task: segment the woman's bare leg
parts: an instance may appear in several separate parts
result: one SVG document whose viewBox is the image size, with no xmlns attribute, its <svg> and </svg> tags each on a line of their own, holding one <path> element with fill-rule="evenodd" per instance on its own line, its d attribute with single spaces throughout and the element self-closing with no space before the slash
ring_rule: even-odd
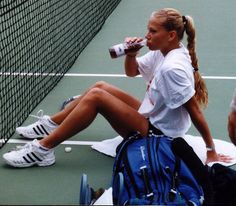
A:
<svg viewBox="0 0 236 206">
<path fill-rule="evenodd" d="M 86 128 L 93 122 L 98 113 L 102 114 L 108 121 L 111 125 L 121 136 L 126 137 L 132 132 L 137 131 L 143 136 L 146 136 L 148 132 L 148 120 L 143 116 L 137 112 L 137 108 L 134 108 L 110 93 L 102 89 L 98 88 L 93 88 L 84 95 L 79 102 L 74 108 L 66 117 L 59 127 L 53 131 L 50 135 L 41 140 L 40 139 L 40 144 L 48 148 L 52 148 L 56 146 L 65 140 Z"/>
<path fill-rule="evenodd" d="M 51 120 L 56 123 L 59 124 L 61 124 L 64 120 L 70 113 L 80 102 L 87 93 L 91 90 L 95 88 L 98 88 L 106 91 L 119 99 L 130 106 L 136 110 L 140 107 L 140 101 L 134 97 L 133 97 L 120 89 L 114 86 L 102 81 L 99 81 L 85 92 L 84 94 L 70 103 L 63 111 L 59 112 L 51 117 Z"/>
</svg>

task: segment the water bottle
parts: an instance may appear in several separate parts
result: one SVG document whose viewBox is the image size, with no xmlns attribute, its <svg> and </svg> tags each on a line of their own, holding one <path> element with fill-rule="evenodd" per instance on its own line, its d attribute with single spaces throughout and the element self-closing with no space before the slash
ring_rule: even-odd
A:
<svg viewBox="0 0 236 206">
<path fill-rule="evenodd" d="M 146 39 L 145 39 L 140 42 L 128 43 L 123 43 L 115 45 L 109 48 L 109 51 L 111 58 L 116 58 L 124 55 L 128 53 L 129 52 L 134 52 L 138 50 L 144 46 L 146 45 Z"/>
</svg>

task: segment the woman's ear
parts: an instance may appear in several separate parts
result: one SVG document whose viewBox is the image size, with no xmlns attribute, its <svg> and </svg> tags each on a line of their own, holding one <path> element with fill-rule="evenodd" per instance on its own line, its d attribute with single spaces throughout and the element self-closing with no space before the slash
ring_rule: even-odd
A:
<svg viewBox="0 0 236 206">
<path fill-rule="evenodd" d="M 173 41 L 177 36 L 177 32 L 174 30 L 170 31 L 167 33 L 169 34 L 168 39 L 169 42 Z"/>
</svg>

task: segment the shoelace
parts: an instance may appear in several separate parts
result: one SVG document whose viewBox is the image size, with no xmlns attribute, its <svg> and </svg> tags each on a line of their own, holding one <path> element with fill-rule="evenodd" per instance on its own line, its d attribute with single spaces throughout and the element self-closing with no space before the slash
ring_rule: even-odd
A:
<svg viewBox="0 0 236 206">
<path fill-rule="evenodd" d="M 14 150 L 15 151 L 17 151 L 25 148 L 27 144 L 23 145 L 17 145 Z"/>
<path fill-rule="evenodd" d="M 43 110 L 39 110 L 36 115 L 28 115 L 35 118 L 39 120 L 43 120 L 42 119 L 44 115 L 44 111 Z"/>
</svg>

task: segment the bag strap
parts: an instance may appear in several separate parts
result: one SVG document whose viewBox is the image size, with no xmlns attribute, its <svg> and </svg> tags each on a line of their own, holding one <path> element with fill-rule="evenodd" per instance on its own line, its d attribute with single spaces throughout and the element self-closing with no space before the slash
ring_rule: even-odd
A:
<svg viewBox="0 0 236 206">
<path fill-rule="evenodd" d="M 177 188 L 179 183 L 178 178 L 180 168 L 181 162 L 179 157 L 177 156 L 176 155 L 175 162 L 174 175 L 173 184 L 172 182 L 172 186 L 175 190 Z"/>
<path fill-rule="evenodd" d="M 135 133 L 135 134 L 124 140 L 123 141 L 120 145 L 118 149 L 117 150 L 116 159 L 117 157 L 116 162 L 116 164 L 114 166 L 115 169 L 114 172 L 117 173 L 118 166 L 119 166 L 125 154 L 125 152 L 124 152 L 127 148 L 129 144 L 135 141 L 135 140 L 140 138 L 141 137 L 139 133 Z"/>
<path fill-rule="evenodd" d="M 145 185 L 146 195 L 147 199 L 150 199 L 148 200 L 153 201 L 153 198 L 154 194 L 152 189 L 151 186 L 149 179 L 148 174 L 147 166 L 146 165 L 140 168 L 140 169 L 142 177 L 143 180 Z"/>
<path fill-rule="evenodd" d="M 177 156 L 175 156 L 175 167 L 173 173 L 171 171 L 169 167 L 164 168 L 167 170 L 165 171 L 167 171 L 171 174 L 172 178 L 171 184 L 171 188 L 168 195 L 168 199 L 171 201 L 174 201 L 176 197 L 177 193 L 177 188 L 179 183 L 178 178 L 180 167 L 181 161 L 180 163 L 180 158 Z"/>
</svg>

